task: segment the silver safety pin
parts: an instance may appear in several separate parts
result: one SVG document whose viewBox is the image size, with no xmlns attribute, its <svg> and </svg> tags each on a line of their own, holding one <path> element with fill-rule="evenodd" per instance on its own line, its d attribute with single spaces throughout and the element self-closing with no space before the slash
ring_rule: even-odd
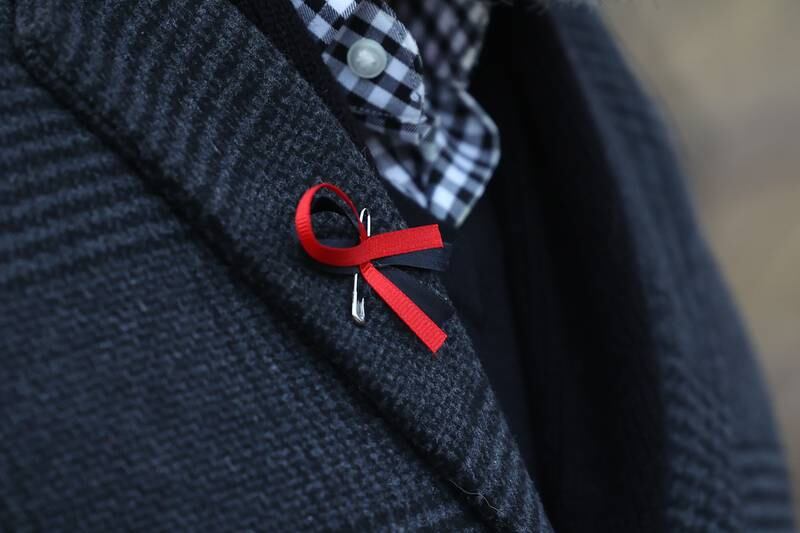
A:
<svg viewBox="0 0 800 533">
<path fill-rule="evenodd" d="M 363 296 L 359 301 L 358 294 L 358 284 L 359 274 L 355 272 L 352 297 L 351 312 L 352 317 L 357 324 L 362 325 L 365 323 L 365 313 L 364 300 Z M 363 225 L 366 216 L 366 233 L 367 237 L 371 237 L 371 217 L 368 209 L 366 207 L 360 211 L 359 220 Z"/>
</svg>

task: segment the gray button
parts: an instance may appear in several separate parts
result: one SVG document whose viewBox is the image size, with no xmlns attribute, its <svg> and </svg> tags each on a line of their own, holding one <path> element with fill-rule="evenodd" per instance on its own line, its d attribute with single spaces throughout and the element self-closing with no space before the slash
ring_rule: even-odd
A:
<svg viewBox="0 0 800 533">
<path fill-rule="evenodd" d="M 387 55 L 384 49 L 378 42 L 366 38 L 362 38 L 354 43 L 350 48 L 347 55 L 347 60 L 349 68 L 358 76 L 362 78 L 369 79 L 374 78 L 382 73 L 386 67 L 387 63 Z"/>
</svg>

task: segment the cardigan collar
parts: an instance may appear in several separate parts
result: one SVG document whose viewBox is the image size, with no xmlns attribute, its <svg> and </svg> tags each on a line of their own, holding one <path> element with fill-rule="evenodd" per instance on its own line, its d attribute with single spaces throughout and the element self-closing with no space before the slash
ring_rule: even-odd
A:
<svg viewBox="0 0 800 533">
<path fill-rule="evenodd" d="M 376 234 L 405 226 L 373 168 L 319 95 L 289 60 L 231 4 L 215 0 L 148 2 L 100 0 L 18 0 L 15 15 L 15 45 L 26 68 L 137 170 L 153 191 L 163 196 L 206 244 L 262 297 L 266 306 L 293 322 L 299 342 L 310 343 L 375 404 L 388 423 L 402 433 L 435 470 L 494 527 L 531 531 L 549 528 L 537 493 L 470 342 L 457 318 L 446 323 L 449 338 L 435 359 L 385 305 L 373 302 L 368 327 L 359 329 L 348 316 L 350 280 L 320 274 L 304 263 L 293 230 L 293 212 L 303 191 L 321 180 L 334 182 L 347 191 L 357 204 L 371 209 Z M 428 280 L 433 291 L 445 292 L 438 281 Z"/>
</svg>

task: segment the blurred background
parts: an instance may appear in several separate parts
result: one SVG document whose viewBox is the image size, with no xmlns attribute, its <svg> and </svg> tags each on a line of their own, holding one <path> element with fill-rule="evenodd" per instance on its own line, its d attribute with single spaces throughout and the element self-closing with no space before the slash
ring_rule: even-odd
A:
<svg viewBox="0 0 800 533">
<path fill-rule="evenodd" d="M 795 507 L 800 510 L 800 0 L 604 0 L 601 9 L 634 68 L 671 123 L 689 176 L 701 222 L 745 317 L 758 348 L 775 404 L 794 480 Z"/>
</svg>

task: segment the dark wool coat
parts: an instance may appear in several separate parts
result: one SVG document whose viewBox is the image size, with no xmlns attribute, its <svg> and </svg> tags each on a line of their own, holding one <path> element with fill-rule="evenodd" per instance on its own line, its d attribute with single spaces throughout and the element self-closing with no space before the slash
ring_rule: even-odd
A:
<svg viewBox="0 0 800 533">
<path fill-rule="evenodd" d="M 375 214 L 376 233 L 407 225 L 367 156 L 356 126 L 287 2 L 80 0 L 0 0 L 0 529 L 9 531 L 252 530 L 779 531 L 792 529 L 785 468 L 765 394 L 747 340 L 695 223 L 665 131 L 592 10 L 572 7 L 499 9 L 483 66 L 492 73 L 493 111 L 506 138 L 503 157 L 518 169 L 492 193 L 514 246 L 508 277 L 522 333 L 534 442 L 532 467 L 527 467 L 471 340 L 457 316 L 445 325 L 449 338 L 435 360 L 385 305 L 371 301 L 368 327 L 356 328 L 346 311 L 351 280 L 310 269 L 298 249 L 291 220 L 301 192 L 321 179 L 335 182 Z M 537 289 L 538 271 L 557 279 L 543 297 Z M 419 276 L 437 292 L 446 293 L 438 277 Z M 558 330 L 558 351 L 540 340 Z M 554 258 L 543 268 L 535 241 Z"/>
</svg>

